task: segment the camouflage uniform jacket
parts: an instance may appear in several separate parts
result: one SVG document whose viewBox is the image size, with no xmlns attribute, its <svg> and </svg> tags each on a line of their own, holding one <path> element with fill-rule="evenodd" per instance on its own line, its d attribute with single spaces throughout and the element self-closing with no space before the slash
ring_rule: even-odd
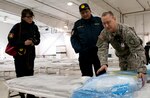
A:
<svg viewBox="0 0 150 98">
<path fill-rule="evenodd" d="M 109 42 L 115 50 L 116 54 L 118 57 L 122 57 L 127 56 L 132 53 L 133 54 L 140 57 L 141 62 L 145 63 L 145 58 L 144 47 L 142 45 L 142 41 L 136 34 L 135 30 L 132 28 L 122 24 L 118 24 L 117 27 L 117 31 L 112 33 L 108 32 L 104 29 L 103 30 L 100 35 L 97 42 L 98 51 L 98 55 L 102 65 L 107 64 L 108 64 L 107 58 L 108 60 L 108 56 Z"/>
</svg>

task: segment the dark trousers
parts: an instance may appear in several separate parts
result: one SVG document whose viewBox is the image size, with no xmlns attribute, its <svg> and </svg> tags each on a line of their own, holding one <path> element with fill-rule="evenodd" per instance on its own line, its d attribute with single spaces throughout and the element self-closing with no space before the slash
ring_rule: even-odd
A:
<svg viewBox="0 0 150 98">
<path fill-rule="evenodd" d="M 145 49 L 146 60 L 146 64 L 147 66 L 150 62 L 149 52 L 150 46 L 148 45 L 146 45 L 144 49 Z"/>
<path fill-rule="evenodd" d="M 97 71 L 101 66 L 99 59 L 97 55 L 97 49 L 92 49 L 89 51 L 87 51 L 83 53 L 79 53 L 79 64 L 82 75 L 83 76 L 88 76 L 92 77 L 93 75 L 93 71 L 92 64 L 94 67 L 95 75 L 97 76 L 102 74 L 106 72 L 107 71 L 103 71 L 98 74 L 96 73 Z"/>
<path fill-rule="evenodd" d="M 150 62 L 150 58 L 148 52 L 146 55 L 146 64 L 147 66 Z"/>
<path fill-rule="evenodd" d="M 30 76 L 32 76 L 34 73 L 34 62 L 35 56 L 31 55 L 29 56 L 27 53 L 26 55 L 20 56 L 18 56 L 14 57 L 15 68 L 16 74 L 17 77 Z M 33 95 L 27 94 L 27 98 L 37 98 Z M 23 93 L 19 93 L 21 97 L 21 98 L 25 98 L 25 95 Z"/>
</svg>

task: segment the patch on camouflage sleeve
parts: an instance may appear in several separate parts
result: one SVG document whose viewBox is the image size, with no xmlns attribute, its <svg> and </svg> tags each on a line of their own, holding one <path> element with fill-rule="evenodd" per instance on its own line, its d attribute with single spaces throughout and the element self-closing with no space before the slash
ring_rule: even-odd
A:
<svg viewBox="0 0 150 98">
<path fill-rule="evenodd" d="M 135 43 L 134 39 L 130 38 L 129 42 L 131 45 L 135 45 Z"/>
<path fill-rule="evenodd" d="M 105 38 L 103 34 L 100 34 L 99 37 L 99 39 L 104 40 L 105 40 Z"/>
<path fill-rule="evenodd" d="M 14 36 L 14 34 L 13 33 L 9 33 L 8 37 L 11 38 L 15 37 Z"/>
</svg>

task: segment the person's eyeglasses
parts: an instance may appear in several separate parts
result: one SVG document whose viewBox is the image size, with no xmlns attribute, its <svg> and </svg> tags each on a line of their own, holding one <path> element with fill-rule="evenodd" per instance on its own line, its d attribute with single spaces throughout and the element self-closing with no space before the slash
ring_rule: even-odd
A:
<svg viewBox="0 0 150 98">
<path fill-rule="evenodd" d="M 33 16 L 24 16 L 27 18 L 33 18 Z"/>
</svg>

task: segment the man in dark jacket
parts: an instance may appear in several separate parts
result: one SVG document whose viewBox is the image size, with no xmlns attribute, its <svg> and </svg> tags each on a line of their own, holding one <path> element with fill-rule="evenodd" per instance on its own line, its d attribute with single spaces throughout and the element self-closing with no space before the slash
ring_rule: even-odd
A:
<svg viewBox="0 0 150 98">
<path fill-rule="evenodd" d="M 84 76 L 93 76 L 93 74 L 92 63 L 94 66 L 94 68 L 96 76 L 101 74 L 104 73 L 105 73 L 105 71 L 98 74 L 96 74 L 96 72 L 100 67 L 100 62 L 98 58 L 97 53 L 98 47 L 97 49 L 96 44 L 98 37 L 98 36 L 103 29 L 103 25 L 102 24 L 101 19 L 100 17 L 96 17 L 92 16 L 90 8 L 88 4 L 84 3 L 79 6 L 79 10 L 82 18 L 79 20 L 75 22 L 74 27 L 72 31 L 71 42 L 72 46 L 77 54 L 78 52 L 79 54 L 79 61 L 80 69 L 83 77 Z"/>
</svg>

